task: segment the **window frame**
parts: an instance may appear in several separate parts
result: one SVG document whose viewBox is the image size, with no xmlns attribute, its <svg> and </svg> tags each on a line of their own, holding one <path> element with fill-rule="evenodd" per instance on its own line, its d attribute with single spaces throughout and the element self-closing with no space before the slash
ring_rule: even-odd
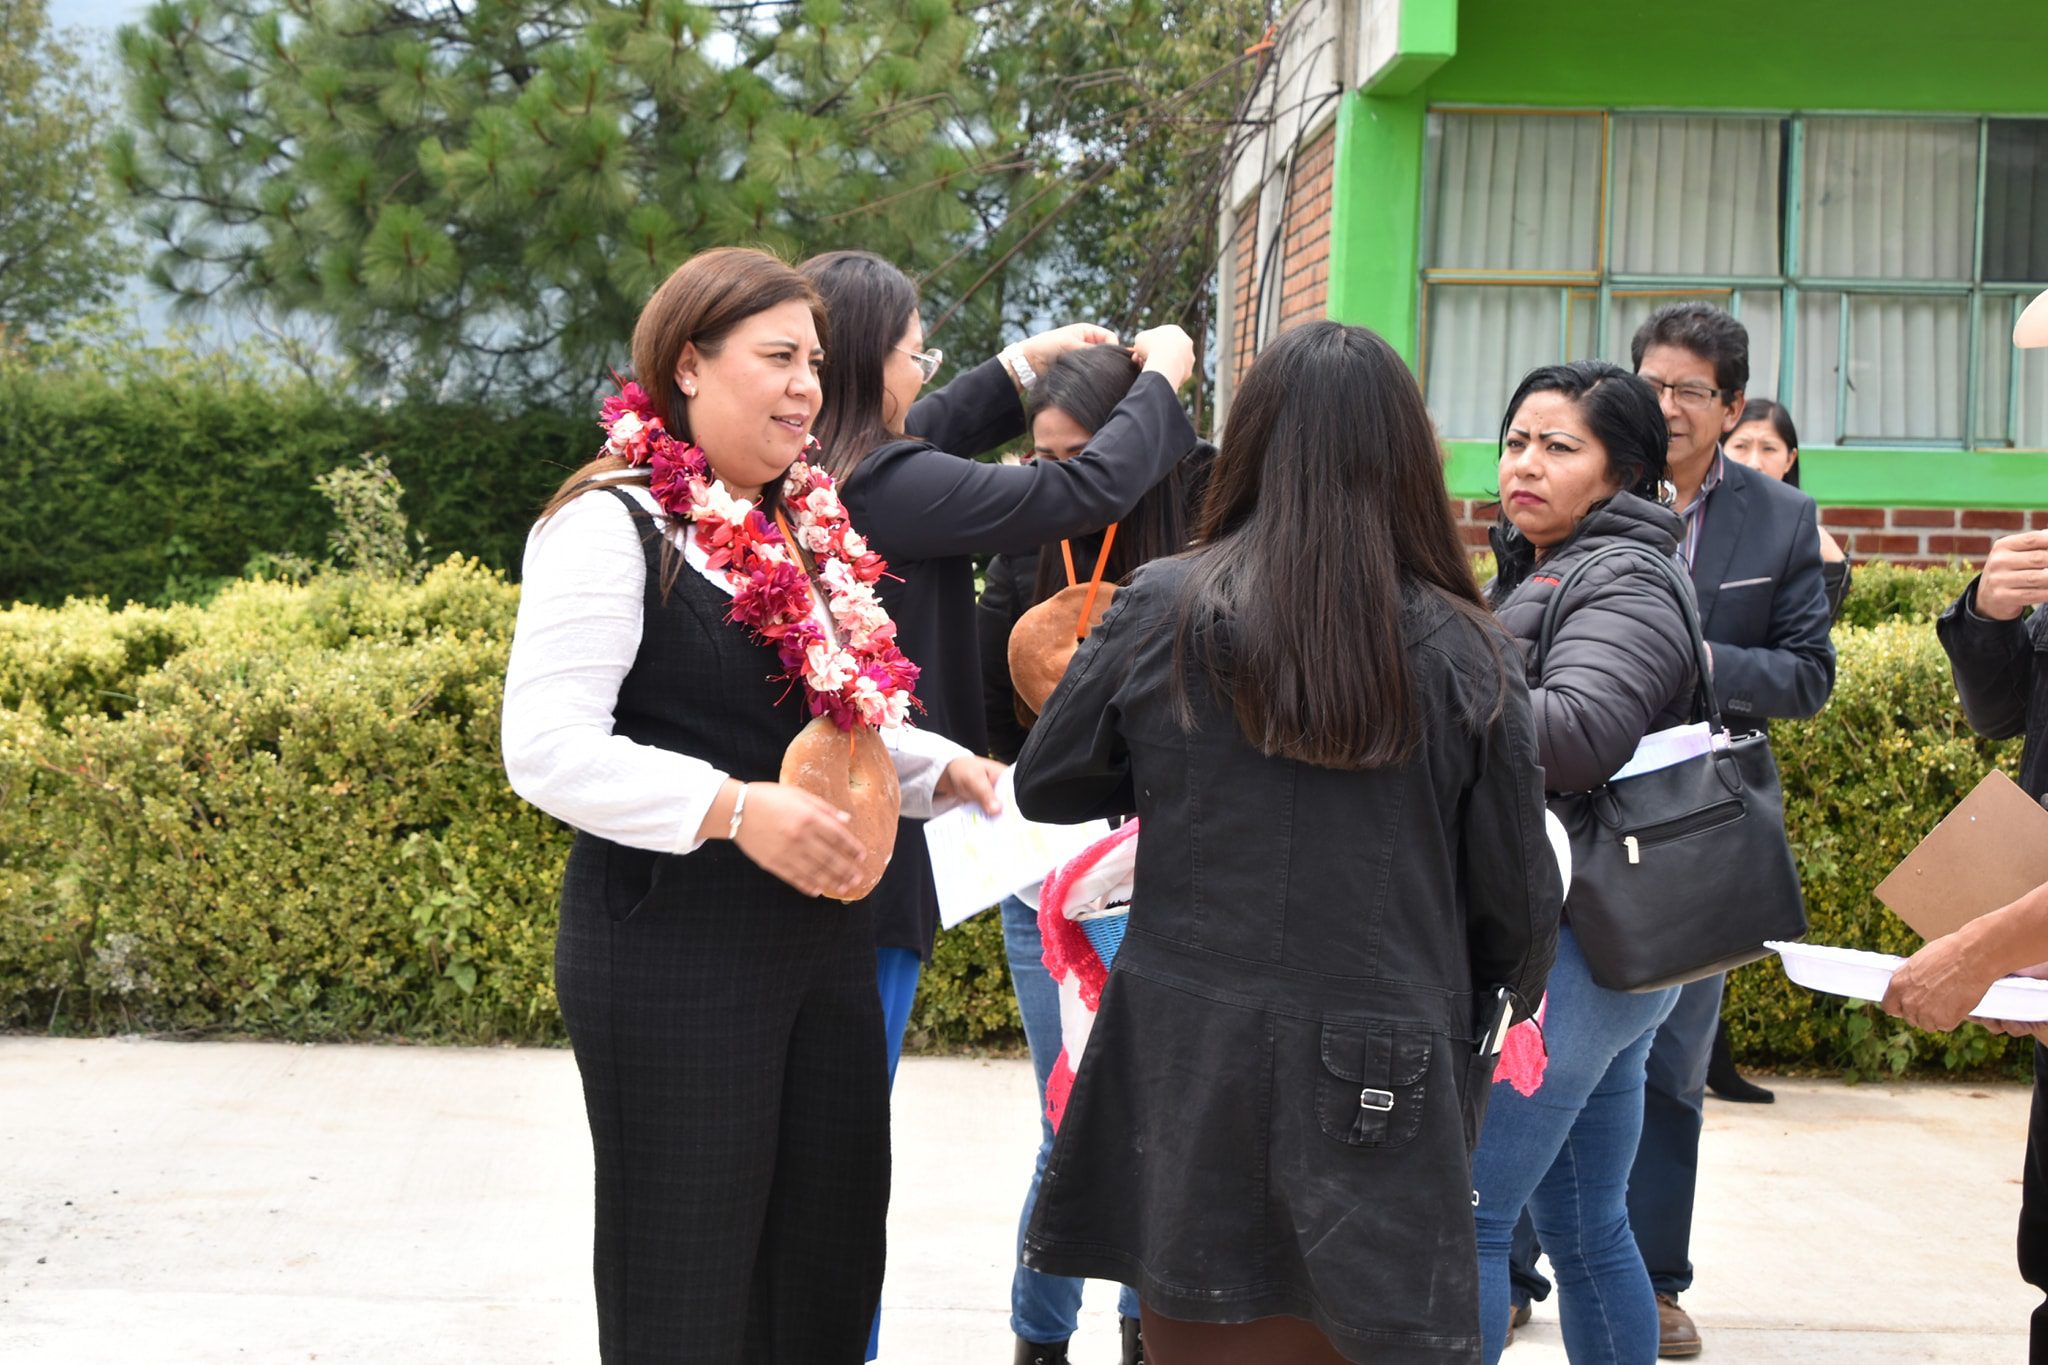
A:
<svg viewBox="0 0 2048 1365">
<path fill-rule="evenodd" d="M 1427 394 L 1432 286 L 1485 286 L 1559 291 L 1560 357 L 1569 356 L 1574 311 L 1589 292 L 1595 296 L 1592 335 L 1596 354 L 1604 347 L 1615 297 L 1720 293 L 1729 296 L 1737 317 L 1744 292 L 1774 292 L 1779 295 L 1778 394 L 1797 393 L 1800 378 L 1799 305 L 1803 292 L 1839 295 L 1833 448 L 2016 451 L 2022 366 L 2009 362 L 1998 429 L 1981 431 L 1984 310 L 2003 307 L 2013 321 L 2027 300 L 2048 287 L 2048 281 L 1986 280 L 1984 270 L 1990 127 L 1993 121 L 2048 123 L 2048 115 L 1951 113 L 1885 110 L 1710 109 L 1663 107 L 1543 107 L 1447 103 L 1429 105 L 1427 116 L 1599 117 L 1601 125 L 1599 232 L 1594 271 L 1422 267 L 1418 284 L 1417 376 Z M 1802 243 L 1806 127 L 1813 120 L 1874 120 L 1973 124 L 1977 132 L 1971 273 L 1967 280 L 1845 278 L 1803 274 Z M 1778 119 L 1785 129 L 1780 220 L 1780 275 L 1705 275 L 1622 273 L 1609 270 L 1616 204 L 1611 189 L 1615 120 L 1634 117 Z M 1968 300 L 1961 440 L 1842 436 L 1849 412 L 1849 333 L 1853 296 L 1927 294 Z M 1425 262 L 1433 248 L 1440 139 L 1426 133 L 1420 237 Z"/>
</svg>

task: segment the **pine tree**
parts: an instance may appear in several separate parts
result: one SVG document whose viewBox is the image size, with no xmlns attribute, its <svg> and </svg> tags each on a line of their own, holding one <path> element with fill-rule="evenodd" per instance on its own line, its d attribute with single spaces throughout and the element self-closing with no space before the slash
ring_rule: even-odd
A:
<svg viewBox="0 0 2048 1365">
<path fill-rule="evenodd" d="M 0 317 L 0 341 L 36 339 L 52 325 L 106 303 L 133 266 L 133 250 L 121 241 L 108 212 L 108 195 L 93 137 L 102 91 L 80 53 L 48 28 L 45 0 L 0 0 Z"/>
<path fill-rule="evenodd" d="M 476 391 L 520 401 L 583 398 L 622 355 L 636 310 L 654 284 L 690 253 L 715 244 L 759 243 L 793 258 L 843 245 L 878 250 L 925 282 L 927 321 L 956 356 L 983 355 L 1023 323 L 1088 313 L 1144 270 L 1077 255 L 1059 228 L 1089 194 L 1103 200 L 1082 245 L 1119 254 L 1146 244 L 1104 224 L 1145 220 L 1159 205 L 1107 201 L 1160 190 L 1187 142 L 1156 138 L 1147 111 L 1188 105 L 1174 83 L 1217 64 L 1212 47 L 1233 21 L 1191 21 L 1157 7 L 1180 0 L 1120 0 L 1097 11 L 1036 0 L 792 0 L 567 0 L 163 0 L 120 43 L 132 123 L 109 146 L 116 180 L 146 211 L 156 285 L 188 301 L 235 301 L 322 319 L 372 384 Z M 1205 267 L 1175 268 L 1174 282 L 1200 290 Z M 1144 166 L 1124 171 L 1123 158 L 1142 146 Z M 1091 81 L 1106 60 L 1119 75 Z"/>
</svg>

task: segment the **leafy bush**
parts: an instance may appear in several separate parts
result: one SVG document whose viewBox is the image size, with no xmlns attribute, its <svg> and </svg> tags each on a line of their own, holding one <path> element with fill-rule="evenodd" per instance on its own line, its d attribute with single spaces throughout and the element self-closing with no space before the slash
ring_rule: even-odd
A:
<svg viewBox="0 0 2048 1365">
<path fill-rule="evenodd" d="M 118 603 L 200 599 L 243 573 L 255 555 L 319 556 L 336 524 L 314 481 L 321 475 L 356 463 L 365 452 L 382 456 L 405 484 L 405 513 L 426 543 L 514 571 L 534 513 L 559 481 L 596 451 L 592 416 L 541 410 L 512 413 L 415 401 L 387 407 L 356 402 L 312 380 L 227 361 L 209 365 L 168 347 L 114 364 L 103 347 L 57 364 L 0 363 L 0 599 L 55 605 L 71 597 L 100 597 Z"/>
<path fill-rule="evenodd" d="M 452 1041 L 560 1039 L 550 975 L 555 899 L 569 834 L 508 791 L 497 754 L 498 708 L 517 591 L 498 572 L 456 556 L 412 584 L 329 574 L 305 584 L 238 582 L 207 605 L 111 610 L 98 601 L 0 611 L 0 1025 L 67 1030 L 234 1030 L 297 1038 L 393 1036 Z M 1773 728 L 1816 941 L 1903 952 L 1914 936 L 1871 898 L 1870 889 L 1990 765 L 2015 766 L 2019 748 L 1976 739 L 1962 722 L 1928 617 L 1963 580 L 1938 570 L 1915 582 L 1902 570 L 1858 579 L 1891 606 L 1876 625 L 1839 627 L 1837 692 L 1820 719 Z M 1871 1075 L 1921 1069 L 2016 1065 L 2020 1046 L 1970 1028 L 1945 1038 L 1914 1033 L 1874 1010 L 1794 988 L 1770 960 L 1735 975 L 1729 1011 L 1739 1053 L 1746 1061 Z M 997 918 L 987 914 L 941 936 L 911 1024 L 913 1047 L 1008 1045 L 1019 1039 Z"/>
</svg>

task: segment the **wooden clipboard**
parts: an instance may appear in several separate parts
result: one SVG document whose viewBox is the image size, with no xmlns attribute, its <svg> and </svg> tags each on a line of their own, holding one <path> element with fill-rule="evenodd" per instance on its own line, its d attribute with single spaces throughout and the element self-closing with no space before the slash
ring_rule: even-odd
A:
<svg viewBox="0 0 2048 1365">
<path fill-rule="evenodd" d="M 1875 889 L 1874 895 L 1926 940 L 1936 939 L 2048 882 L 2048 810 L 2027 796 L 2004 772 L 1994 769 L 1957 805 Z"/>
</svg>

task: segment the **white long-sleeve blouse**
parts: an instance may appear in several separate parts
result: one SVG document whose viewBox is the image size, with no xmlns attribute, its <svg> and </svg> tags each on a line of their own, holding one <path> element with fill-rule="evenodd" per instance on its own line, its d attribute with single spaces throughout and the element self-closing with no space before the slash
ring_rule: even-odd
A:
<svg viewBox="0 0 2048 1365">
<path fill-rule="evenodd" d="M 571 826 L 627 846 L 685 855 L 702 845 L 696 834 L 728 774 L 701 758 L 640 743 L 613 732 L 617 694 L 638 653 L 642 635 L 647 566 L 636 522 L 615 497 L 594 489 L 566 505 L 530 533 L 523 557 L 523 584 L 502 703 L 501 742 L 508 778 L 517 795 Z M 934 733 L 907 727 L 882 733 L 896 763 L 906 817 L 926 818 L 950 803 L 934 796 L 945 766 L 970 751 Z M 727 595 L 733 594 L 722 571 L 711 571 L 684 523 L 672 523 L 666 532 L 689 566 Z M 644 484 L 621 485 L 652 515 L 664 515 Z M 834 628 L 814 596 L 813 611 L 826 630 Z"/>
</svg>

